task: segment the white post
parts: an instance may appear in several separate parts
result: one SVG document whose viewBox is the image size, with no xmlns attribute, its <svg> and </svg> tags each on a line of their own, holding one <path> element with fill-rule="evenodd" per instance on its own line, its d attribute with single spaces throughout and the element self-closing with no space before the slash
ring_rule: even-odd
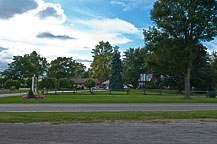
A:
<svg viewBox="0 0 217 144">
<path fill-rule="evenodd" d="M 34 91 L 35 83 L 35 74 L 32 78 L 32 91 Z"/>
<path fill-rule="evenodd" d="M 32 91 L 35 92 L 35 74 L 32 78 Z"/>
</svg>

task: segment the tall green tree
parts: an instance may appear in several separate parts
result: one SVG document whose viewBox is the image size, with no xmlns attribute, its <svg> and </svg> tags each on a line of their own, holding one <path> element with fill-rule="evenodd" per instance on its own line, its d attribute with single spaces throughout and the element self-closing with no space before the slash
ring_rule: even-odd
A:
<svg viewBox="0 0 217 144">
<path fill-rule="evenodd" d="M 52 61 L 51 60 L 50 66 L 48 70 L 48 76 L 51 77 L 55 77 L 57 79 L 63 78 L 67 78 L 82 77 L 85 73 L 85 71 L 86 67 L 82 64 L 72 59 L 74 58 L 70 57 L 58 57 L 58 58 Z"/>
<path fill-rule="evenodd" d="M 33 72 L 36 77 L 43 76 L 47 73 L 48 67 L 49 65 L 45 57 L 43 57 L 36 53 L 38 52 L 34 51 L 32 53 L 23 56 L 26 57 L 24 56 L 28 57 L 28 58 L 31 63 L 33 67 L 32 69 L 36 70 Z"/>
<path fill-rule="evenodd" d="M 181 61 L 178 62 L 177 58 L 169 60 L 174 62 L 174 64 L 179 65 L 179 63 L 183 63 L 180 65 L 184 71 L 185 91 L 185 98 L 190 98 L 190 82 L 193 63 L 196 57 L 194 52 L 198 50 L 198 46 L 201 42 L 206 41 L 211 41 L 217 34 L 217 16 L 216 18 L 217 10 L 217 0 L 178 0 L 180 1 L 174 0 L 159 0 L 154 3 L 154 8 L 151 12 L 151 18 L 155 23 L 158 27 L 159 30 L 153 28 L 149 30 L 144 31 L 145 40 L 147 45 L 149 45 L 152 43 L 151 49 L 160 48 L 160 43 L 163 47 L 167 47 L 168 51 L 172 54 L 171 50 L 172 51 L 176 51 L 176 47 L 184 56 Z M 162 40 L 167 40 L 163 43 Z M 155 57 L 158 57 L 157 53 Z M 175 70 L 177 68 L 174 66 Z M 159 57 L 159 61 L 161 60 Z"/>
<path fill-rule="evenodd" d="M 211 62 L 211 66 L 210 64 L 211 68 L 211 72 L 213 79 L 216 90 L 217 88 L 217 54 L 215 51 L 213 54 L 213 58 Z"/>
<path fill-rule="evenodd" d="M 35 75 L 36 77 L 43 76 L 44 76 L 46 72 L 48 67 L 48 62 L 47 64 L 46 58 L 43 57 L 36 53 L 38 52 L 34 51 L 33 52 L 29 54 L 25 54 L 24 56 L 14 56 L 13 58 L 13 62 L 9 64 L 9 68 L 2 72 L 2 76 L 3 76 L 7 79 L 11 79 L 18 80 L 22 82 L 26 81 L 24 80 Z"/>
<path fill-rule="evenodd" d="M 109 74 L 111 69 L 111 61 L 113 56 L 114 51 L 112 47 L 109 42 L 105 42 L 101 41 L 98 45 L 96 45 L 95 49 L 92 50 L 93 57 L 94 59 L 91 65 L 92 77 L 97 78 L 109 78 Z"/>
<path fill-rule="evenodd" d="M 147 68 L 145 65 L 145 58 L 148 52 L 147 49 L 143 48 L 139 48 L 133 49 L 135 48 L 130 48 L 124 52 L 123 63 L 123 78 L 125 83 L 132 84 L 135 89 L 137 86 L 137 82 L 140 77 L 140 74 L 142 74 L 146 72 Z"/>
<path fill-rule="evenodd" d="M 116 48 L 115 53 L 112 60 L 112 68 L 110 73 L 111 75 L 109 84 L 110 88 L 116 90 L 123 89 L 123 81 L 121 73 L 122 73 L 122 62 L 120 58 L 120 53 Z"/>
</svg>

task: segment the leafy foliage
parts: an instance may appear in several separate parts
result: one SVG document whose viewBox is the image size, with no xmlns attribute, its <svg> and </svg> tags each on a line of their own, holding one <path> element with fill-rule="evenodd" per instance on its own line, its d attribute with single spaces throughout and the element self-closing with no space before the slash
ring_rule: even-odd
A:
<svg viewBox="0 0 217 144">
<path fill-rule="evenodd" d="M 91 65 L 92 77 L 97 78 L 109 78 L 109 73 L 111 69 L 111 62 L 113 55 L 114 51 L 112 47 L 109 42 L 105 42 L 101 41 L 98 45 L 96 45 L 95 49 L 92 50 L 94 60 L 93 61 Z"/>
<path fill-rule="evenodd" d="M 33 51 L 33 52 L 29 54 L 25 54 L 24 56 L 14 56 L 13 61 L 13 62 L 9 64 L 9 68 L 2 72 L 2 76 L 3 76 L 7 79 L 11 79 L 18 80 L 23 83 L 24 83 L 25 79 L 26 79 L 35 75 L 36 77 L 43 76 L 47 70 L 48 66 L 48 64 L 46 60 L 46 58 L 42 57 L 39 55 L 38 55 L 36 51 Z"/>
<path fill-rule="evenodd" d="M 11 79 L 7 80 L 4 84 L 4 88 L 7 88 L 8 89 L 12 87 L 12 86 L 16 86 L 14 87 L 18 88 L 20 87 L 20 82 L 18 80 L 14 80 Z"/>
<path fill-rule="evenodd" d="M 217 90 L 217 57 L 216 53 L 213 53 L 213 61 L 212 61 L 210 66 L 211 68 L 211 72 L 214 82 L 215 87 Z"/>
<path fill-rule="evenodd" d="M 72 59 L 72 57 L 58 57 L 58 58 L 52 61 L 51 60 L 50 67 L 48 70 L 48 76 L 51 77 L 55 77 L 56 79 L 65 78 L 82 77 L 82 76 L 85 72 L 85 68 L 86 68 L 83 64 L 79 63 Z"/>
<path fill-rule="evenodd" d="M 84 86 L 88 88 L 91 88 L 96 86 L 96 82 L 94 80 L 90 79 L 89 79 L 84 82 Z"/>
<path fill-rule="evenodd" d="M 135 89 L 137 86 L 137 82 L 140 77 L 140 74 L 142 74 L 146 72 L 147 68 L 145 65 L 145 58 L 147 54 L 147 49 L 141 48 L 143 49 L 138 48 L 136 49 L 130 48 L 130 49 L 124 52 L 123 65 L 123 76 L 124 82 L 128 84 L 132 84 Z"/>
<path fill-rule="evenodd" d="M 26 85 L 26 87 L 27 87 L 31 88 L 32 86 L 32 78 L 31 77 L 29 78 L 25 81 Z"/>
<path fill-rule="evenodd" d="M 92 89 L 90 88 L 95 87 L 96 83 L 94 80 L 90 79 L 89 79 L 85 81 L 84 84 L 85 87 L 89 88 L 89 89 L 92 95 L 93 91 L 90 90 Z"/>
<path fill-rule="evenodd" d="M 73 88 L 74 86 L 74 81 L 71 80 L 66 78 L 62 78 L 58 80 L 58 88 Z"/>
<path fill-rule="evenodd" d="M 39 83 L 39 88 L 42 89 L 52 89 L 56 88 L 56 80 L 57 79 L 53 78 L 45 77 L 47 78 L 43 78 Z"/>
<path fill-rule="evenodd" d="M 195 1 L 183 0 L 175 1 L 177 0 L 159 0 L 154 3 L 154 8 L 151 12 L 151 19 L 158 25 L 158 29 L 154 27 L 144 31 L 145 41 L 148 49 L 151 53 L 151 60 L 153 60 L 152 66 L 159 70 L 161 72 L 165 74 L 174 76 L 182 74 L 185 82 L 185 98 L 190 98 L 190 82 L 191 74 L 193 70 L 193 65 L 197 58 L 201 58 L 205 57 L 203 54 L 206 49 L 201 42 L 204 41 L 211 41 L 217 34 L 217 20 L 216 16 L 217 12 L 217 2 L 214 0 L 199 0 Z"/>
</svg>

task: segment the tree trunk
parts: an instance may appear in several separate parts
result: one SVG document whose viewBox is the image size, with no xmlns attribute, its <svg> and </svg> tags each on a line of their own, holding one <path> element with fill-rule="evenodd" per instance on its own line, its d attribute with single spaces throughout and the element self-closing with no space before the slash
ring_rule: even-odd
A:
<svg viewBox="0 0 217 144">
<path fill-rule="evenodd" d="M 191 71 L 191 67 L 189 66 L 185 75 L 185 99 L 190 99 L 190 81 Z"/>
</svg>

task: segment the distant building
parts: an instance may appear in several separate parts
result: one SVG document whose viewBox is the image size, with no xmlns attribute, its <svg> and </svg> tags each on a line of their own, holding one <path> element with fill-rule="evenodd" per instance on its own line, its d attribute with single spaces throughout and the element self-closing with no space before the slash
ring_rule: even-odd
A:
<svg viewBox="0 0 217 144">
<path fill-rule="evenodd" d="M 94 87 L 99 88 L 106 88 L 108 79 L 105 79 L 101 78 L 103 79 L 98 78 L 94 78 L 92 79 L 96 82 L 96 86 Z M 72 78 L 72 79 L 75 83 L 76 84 L 81 88 L 85 88 L 84 83 L 86 80 L 91 79 L 89 78 Z"/>
<path fill-rule="evenodd" d="M 138 81 L 137 82 L 138 88 L 145 88 L 145 84 L 149 83 L 153 83 L 155 79 L 153 76 L 153 74 L 152 70 L 147 70 L 149 71 L 145 71 L 147 72 L 143 74 L 140 74 L 140 77 Z"/>
</svg>

